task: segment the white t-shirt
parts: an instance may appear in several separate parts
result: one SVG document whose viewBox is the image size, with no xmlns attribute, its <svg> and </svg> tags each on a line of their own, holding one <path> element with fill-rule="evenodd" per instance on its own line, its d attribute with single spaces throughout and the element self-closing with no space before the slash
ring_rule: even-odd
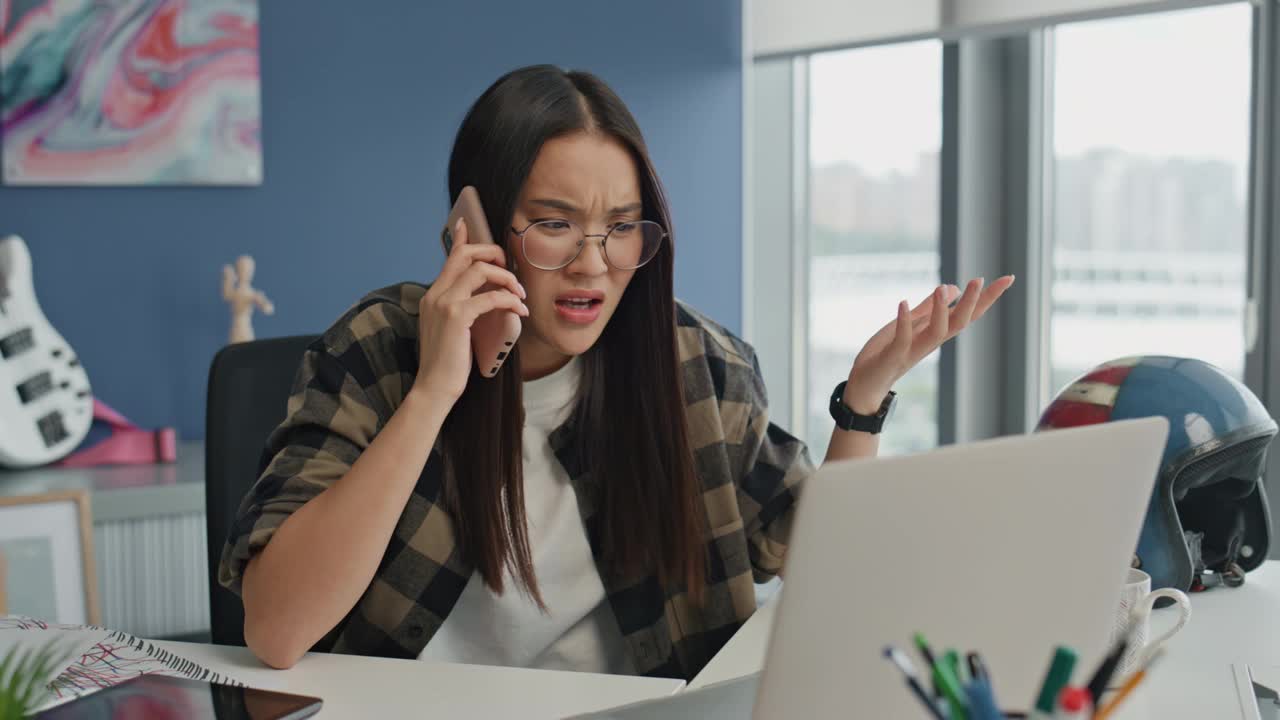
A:
<svg viewBox="0 0 1280 720">
<path fill-rule="evenodd" d="M 453 610 L 419 656 L 422 660 L 634 675 L 634 669 L 593 560 L 570 479 L 552 450 L 548 437 L 570 414 L 582 367 L 576 357 L 568 365 L 543 379 L 524 383 L 525 426 L 522 435 L 524 489 L 530 548 L 535 573 L 548 613 L 544 613 L 518 589 L 509 572 L 504 579 L 504 594 L 496 596 L 484 583 L 480 574 L 475 571 Z"/>
</svg>

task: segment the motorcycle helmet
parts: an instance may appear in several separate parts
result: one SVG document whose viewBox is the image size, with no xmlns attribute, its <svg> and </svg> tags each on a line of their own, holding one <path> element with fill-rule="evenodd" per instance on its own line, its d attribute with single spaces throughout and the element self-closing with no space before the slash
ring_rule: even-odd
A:
<svg viewBox="0 0 1280 720">
<path fill-rule="evenodd" d="M 1210 581 L 1235 586 L 1243 582 L 1245 573 L 1259 566 L 1267 557 L 1270 538 L 1270 514 L 1263 481 L 1268 449 L 1278 426 L 1261 402 L 1246 386 L 1213 365 L 1195 359 L 1160 356 L 1141 356 L 1115 360 L 1096 367 L 1064 388 L 1043 413 L 1036 431 L 1163 415 L 1170 422 L 1170 431 L 1140 536 L 1133 563 L 1152 576 L 1152 587 L 1202 590 Z"/>
</svg>

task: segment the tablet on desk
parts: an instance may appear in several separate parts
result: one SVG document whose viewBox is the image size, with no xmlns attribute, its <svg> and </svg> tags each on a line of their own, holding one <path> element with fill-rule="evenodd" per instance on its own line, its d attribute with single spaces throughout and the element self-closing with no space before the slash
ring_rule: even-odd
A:
<svg viewBox="0 0 1280 720">
<path fill-rule="evenodd" d="M 185 678 L 154 675 L 145 675 L 48 710 L 36 716 L 37 720 L 262 720 L 296 720 L 314 715 L 322 708 L 322 701 L 317 698 L 212 683 Z"/>
</svg>

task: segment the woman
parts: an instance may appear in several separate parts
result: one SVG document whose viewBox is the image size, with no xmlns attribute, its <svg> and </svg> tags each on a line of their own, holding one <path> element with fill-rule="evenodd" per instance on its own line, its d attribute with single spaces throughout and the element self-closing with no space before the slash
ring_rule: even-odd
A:
<svg viewBox="0 0 1280 720">
<path fill-rule="evenodd" d="M 617 96 L 594 76 L 539 65 L 504 75 L 478 99 L 461 124 L 449 165 L 449 192 L 455 200 L 465 185 L 478 188 L 497 245 L 467 244 L 465 223 L 452 228 L 456 241 L 439 276 L 428 286 L 405 283 L 371 293 L 306 351 L 285 420 L 268 441 L 268 465 L 244 502 L 223 555 L 220 581 L 244 597 L 246 644 L 268 665 L 286 669 L 311 648 L 381 656 L 692 678 L 754 610 L 753 585 L 782 571 L 798 486 L 813 470 L 802 443 L 768 422 L 764 388 L 752 348 L 673 297 L 673 243 L 668 205 L 635 121 Z M 874 417 L 902 373 L 987 310 L 1013 280 L 1005 277 L 991 286 L 941 287 L 912 312 L 902 303 L 895 319 L 860 352 L 840 396 L 850 412 Z M 478 316 L 495 310 L 518 313 L 523 333 L 496 379 L 484 379 L 473 369 L 469 329 Z M 874 455 L 878 441 L 872 432 L 835 430 L 827 461 Z"/>
</svg>

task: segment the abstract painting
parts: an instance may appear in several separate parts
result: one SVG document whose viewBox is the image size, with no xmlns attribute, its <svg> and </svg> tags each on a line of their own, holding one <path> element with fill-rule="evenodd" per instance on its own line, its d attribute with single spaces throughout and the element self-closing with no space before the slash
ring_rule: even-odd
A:
<svg viewBox="0 0 1280 720">
<path fill-rule="evenodd" d="M 0 0 L 0 135 L 5 183 L 28 185 L 168 185 L 179 184 L 256 185 L 262 181 L 261 119 L 257 0 Z"/>
</svg>

